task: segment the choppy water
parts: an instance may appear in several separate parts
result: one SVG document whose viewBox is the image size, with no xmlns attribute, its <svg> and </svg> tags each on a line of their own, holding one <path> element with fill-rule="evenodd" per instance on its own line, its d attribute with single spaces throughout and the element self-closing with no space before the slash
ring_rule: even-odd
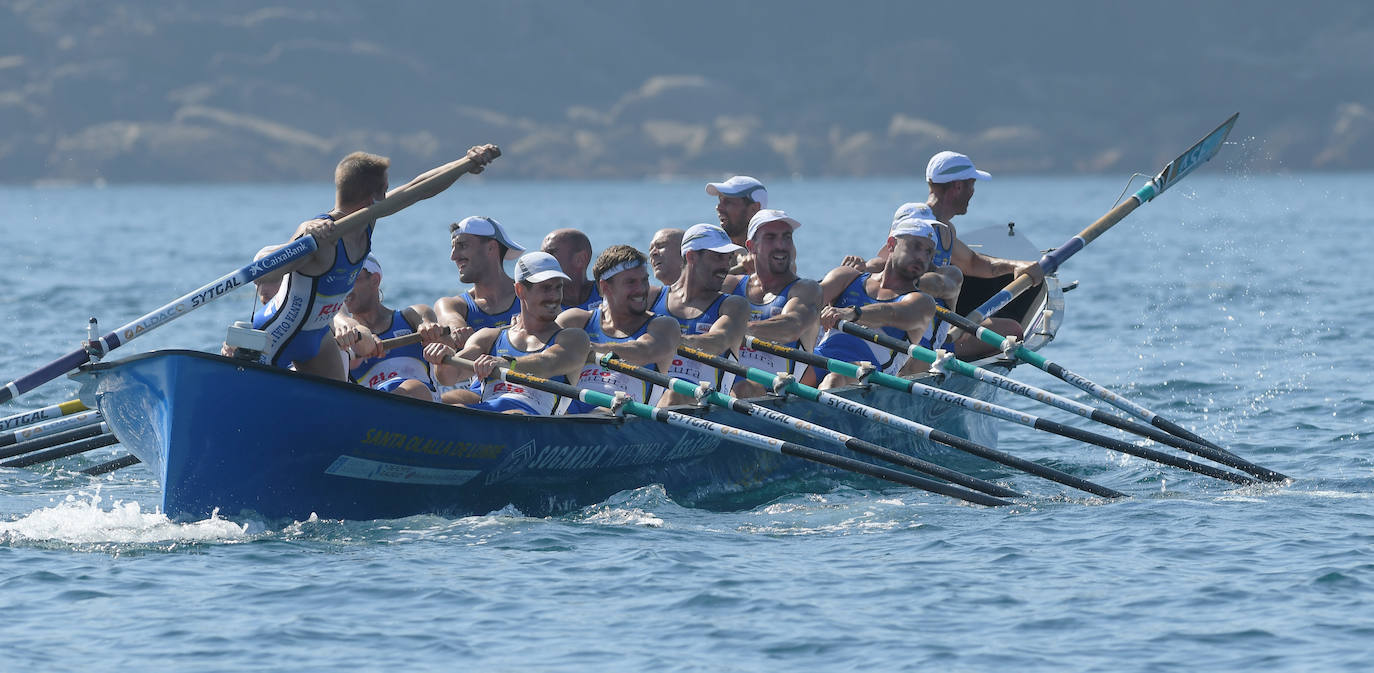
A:
<svg viewBox="0 0 1374 673">
<path fill-rule="evenodd" d="M 1360 271 L 1373 252 L 1366 234 L 1374 204 L 1369 175 L 1250 176 L 1241 161 L 1219 159 L 1097 240 L 1060 270 L 1064 280 L 1080 280 L 1052 357 L 1262 464 L 1297 477 L 1293 485 L 1239 488 L 1015 426 L 1002 431 L 1001 448 L 1068 470 L 1135 496 L 1105 505 L 1062 496 L 1055 485 L 1007 473 L 1005 483 L 1037 495 L 1008 510 L 975 509 L 902 488 L 793 495 L 747 511 L 685 509 L 650 485 L 561 518 L 533 519 L 510 509 L 460 520 L 425 516 L 389 521 L 308 520 L 281 527 L 250 521 L 171 522 L 155 511 L 157 484 L 138 466 L 93 479 L 72 471 L 120 455 L 117 446 L 64 462 L 0 473 L 0 670 L 535 670 L 1364 671 L 1374 659 L 1373 385 L 1367 337 L 1374 315 Z M 12 379 L 71 349 L 94 314 L 108 330 L 229 270 L 329 203 L 328 187 L 312 186 L 0 188 L 6 292 L 0 295 L 0 378 Z M 420 302 L 457 287 L 447 255 L 447 222 L 475 212 L 496 216 L 531 246 L 550 228 L 573 225 L 590 232 L 597 248 L 624 240 L 644 246 L 656 227 L 714 219 L 701 183 L 505 183 L 465 179 L 445 194 L 383 222 L 375 238 L 389 304 Z M 923 195 L 916 180 L 771 182 L 773 203 L 800 218 L 801 271 L 820 274 L 844 251 L 873 252 L 896 204 Z M 1044 247 L 1058 244 L 1110 208 L 1123 179 L 1009 178 L 982 183 L 962 230 L 1012 221 Z M 129 352 L 165 347 L 213 348 L 251 300 L 242 295 L 212 305 L 131 344 Z M 0 415 L 72 398 L 73 387 L 62 380 L 0 408 Z M 1024 367 L 1016 377 L 1083 400 L 1081 393 Z M 1003 396 L 1009 405 L 1079 426 L 1083 420 Z"/>
</svg>

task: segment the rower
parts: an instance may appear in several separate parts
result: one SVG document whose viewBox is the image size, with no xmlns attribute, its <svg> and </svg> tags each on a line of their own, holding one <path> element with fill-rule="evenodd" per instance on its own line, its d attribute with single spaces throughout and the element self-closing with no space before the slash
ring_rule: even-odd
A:
<svg viewBox="0 0 1374 673">
<path fill-rule="evenodd" d="M 424 323 L 433 323 L 434 317 L 430 306 L 419 304 L 395 311 L 383 305 L 380 286 L 383 276 L 380 265 L 374 255 L 368 255 L 351 292 L 344 299 L 345 308 L 334 319 L 335 341 L 345 354 L 351 354 L 348 365 L 350 379 L 361 385 L 426 401 L 438 401 L 439 397 L 429 364 L 424 360 L 422 346 L 417 343 L 386 350 L 379 344 L 383 340 L 414 333 Z"/>
<path fill-rule="evenodd" d="M 333 348 L 320 348 L 331 331 L 333 315 L 340 309 L 370 249 L 374 222 L 345 234 L 337 231 L 336 221 L 367 207 L 387 196 L 389 159 L 373 154 L 355 152 L 345 157 L 335 169 L 336 202 L 332 210 L 300 225 L 291 240 L 310 235 L 318 242 L 318 251 L 265 277 L 267 281 L 284 276 L 283 286 L 267 304 L 253 313 L 253 328 L 268 332 L 268 344 L 261 361 L 283 368 L 294 365 L 297 370 L 338 380 L 346 378 L 343 363 Z M 470 172 L 479 172 L 497 153 L 495 146 L 480 146 L 469 149 L 468 158 L 478 167 Z M 431 177 L 425 173 L 400 190 Z M 447 182 L 455 181 L 462 173 L 455 173 Z"/>
<path fill-rule="evenodd" d="M 561 401 L 557 395 L 498 380 L 486 380 L 497 367 L 505 367 L 534 376 L 566 383 L 579 375 L 589 353 L 589 341 L 585 331 L 561 327 L 556 321 L 562 310 L 563 287 L 569 279 L 552 256 L 536 250 L 521 256 L 515 264 L 515 282 L 520 311 L 509 326 L 484 328 L 471 335 L 459 356 L 472 364 L 445 363 L 445 358 L 454 353 L 452 347 L 440 340 L 427 344 L 424 349 L 425 360 L 436 365 L 436 376 L 441 384 L 452 385 L 462 376 L 474 376 L 483 383 L 480 395 L 481 401 L 466 406 L 490 411 L 542 415 L 553 414 Z"/>
<path fill-rule="evenodd" d="M 651 305 L 657 303 L 661 295 L 667 292 L 668 287 L 677 281 L 681 274 L 682 266 L 681 242 L 684 233 L 681 229 L 665 228 L 657 231 L 651 240 L 648 252 L 648 256 L 655 278 L 662 286 L 651 291 Z"/>
<path fill-rule="evenodd" d="M 684 258 L 684 265 L 680 277 L 652 307 L 652 313 L 671 316 L 679 323 L 682 344 L 715 355 L 733 358 L 744 336 L 749 314 L 748 302 L 742 297 L 724 294 L 721 290 L 734 255 L 741 247 L 731 242 L 723 228 L 708 224 L 695 224 L 685 232 L 680 249 Z M 671 361 L 667 374 L 694 382 L 706 382 L 720 389 L 728 389 L 729 381 L 718 369 L 678 356 Z M 691 399 L 668 390 L 661 398 L 660 406 L 692 403 Z"/>
<path fill-rule="evenodd" d="M 936 304 L 930 297 L 916 290 L 916 284 L 928 269 L 935 245 L 935 234 L 932 221 L 908 218 L 890 232 L 892 251 L 880 272 L 865 273 L 850 266 L 841 266 L 831 271 L 820 283 L 826 305 L 820 312 L 820 324 L 827 329 L 814 349 L 818 355 L 850 362 L 869 362 L 886 374 L 899 375 L 909 357 L 839 331 L 836 327 L 840 319 L 881 330 L 894 337 L 917 342 L 924 336 L 934 314 Z M 804 383 L 826 389 L 852 384 L 855 380 L 821 369 L 809 369 L 803 376 Z"/>
<path fill-rule="evenodd" d="M 801 278 L 795 273 L 796 250 L 792 233 L 802 225 L 782 210 L 762 209 L 751 218 L 746 245 L 755 263 L 755 273 L 727 279 L 727 286 L 732 288 L 732 294 L 744 297 L 751 305 L 747 334 L 769 341 L 807 350 L 814 348 L 819 327 L 817 320 L 823 293 L 817 281 Z M 741 347 L 739 358 L 741 364 L 769 372 L 793 374 L 796 362 L 780 356 L 755 351 L 746 345 Z M 736 397 L 757 397 L 765 393 L 762 386 L 744 379 L 737 379 L 733 388 Z"/>
<path fill-rule="evenodd" d="M 605 369 L 596 360 L 598 355 L 613 352 L 619 360 L 661 371 L 667 371 L 680 341 L 680 333 L 677 322 L 664 315 L 656 316 L 649 312 L 647 258 L 643 253 L 628 245 L 614 245 L 603 251 L 593 266 L 593 275 L 604 300 L 590 309 L 570 308 L 559 315 L 559 326 L 584 329 L 590 339 L 591 351 L 577 381 L 578 387 L 609 393 L 624 392 L 635 402 L 653 403 L 653 386 L 628 374 Z M 578 400 L 573 400 L 566 413 L 587 413 L 597 408 Z"/>
<path fill-rule="evenodd" d="M 708 183 L 706 187 L 707 194 L 719 197 L 716 209 L 721 228 L 725 230 L 732 241 L 743 249 L 746 240 L 749 222 L 754 215 L 761 210 L 767 208 L 768 194 L 762 183 L 753 177 L 736 175 L 721 183 Z M 732 264 L 731 273 L 749 273 L 753 271 L 752 260 L 746 251 L 741 251 Z"/>
<path fill-rule="evenodd" d="M 553 230 L 543 240 L 540 249 L 556 258 L 562 269 L 572 280 L 564 289 L 564 308 L 579 308 L 588 309 L 602 299 L 596 283 L 586 279 L 586 270 L 592 259 L 593 249 L 587 236 L 579 230 L 571 228 Z"/>
</svg>

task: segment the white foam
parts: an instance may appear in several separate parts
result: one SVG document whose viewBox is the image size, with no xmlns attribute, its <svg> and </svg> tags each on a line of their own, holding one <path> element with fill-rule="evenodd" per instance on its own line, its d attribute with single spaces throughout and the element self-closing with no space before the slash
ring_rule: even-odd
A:
<svg viewBox="0 0 1374 673">
<path fill-rule="evenodd" d="M 15 541 L 51 541 L 75 544 L 127 543 L 162 543 L 167 542 L 188 543 L 244 540 L 250 538 L 248 528 L 213 515 L 208 519 L 187 523 L 174 522 L 159 511 L 143 512 L 139 503 L 116 500 L 106 509 L 101 508 L 102 498 L 98 490 L 93 493 L 84 492 L 66 497 L 64 501 L 52 507 L 38 509 L 13 521 L 0 523 L 0 540 Z"/>
</svg>

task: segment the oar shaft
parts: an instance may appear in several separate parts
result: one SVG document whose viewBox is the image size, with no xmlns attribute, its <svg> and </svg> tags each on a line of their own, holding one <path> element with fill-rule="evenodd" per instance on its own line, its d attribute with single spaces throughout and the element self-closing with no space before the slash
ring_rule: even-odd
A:
<svg viewBox="0 0 1374 673">
<path fill-rule="evenodd" d="M 109 433 L 108 425 L 103 422 L 70 429 L 18 443 L 0 450 L 0 459 L 8 458 L 37 451 L 76 440 Z"/>
<path fill-rule="evenodd" d="M 633 376 L 689 397 L 702 398 L 711 403 L 811 437 L 838 444 L 858 453 L 862 453 L 896 464 L 978 491 L 997 497 L 1024 497 L 1021 493 L 867 441 L 708 388 L 704 391 L 701 385 L 612 358 L 602 358 L 598 361 L 604 367 Z"/>
<path fill-rule="evenodd" d="M 814 388 L 789 379 L 786 392 L 899 430 L 1021 471 L 1092 494 L 1109 498 L 1126 497 L 1123 493 L 977 443 L 967 439 Z M 770 388 L 779 384 L 778 375 L 740 365 L 690 348 L 680 347 L 679 354 L 711 364 Z M 793 349 L 753 338 L 752 344 L 756 349 L 785 357 L 793 357 Z M 823 367 L 820 361 L 807 361 L 798 356 L 793 359 Z"/>
<path fill-rule="evenodd" d="M 0 467 L 25 467 L 51 461 L 118 443 L 113 434 L 106 433 L 42 451 L 32 453 L 0 463 Z"/>
<path fill-rule="evenodd" d="M 97 411 L 86 411 L 78 414 L 24 427 L 7 433 L 0 434 L 0 447 L 3 447 L 78 427 L 99 423 L 103 420 L 101 413 Z"/>
<path fill-rule="evenodd" d="M 504 369 L 498 369 L 499 375 L 505 381 L 580 400 L 593 405 L 622 410 L 633 415 L 703 434 L 714 435 L 726 441 L 776 453 L 796 457 L 970 502 L 987 506 L 1011 505 L 1009 501 L 890 469 L 713 422 L 709 420 L 654 407 L 627 399 L 621 400 L 611 395 Z M 465 364 L 470 367 L 472 363 L 451 355 L 447 360 L 455 364 Z"/>
<path fill-rule="evenodd" d="M 0 431 L 11 431 L 26 426 L 89 410 L 80 400 L 69 400 L 69 401 L 14 415 L 0 419 Z"/>
<path fill-rule="evenodd" d="M 839 321 L 840 328 L 845 332 L 899 352 L 905 352 L 916 358 L 933 363 L 937 361 L 945 369 L 1051 405 L 1101 423 L 1127 431 L 1217 462 L 1255 474 L 1276 474 L 1240 459 L 1174 436 L 1152 427 L 1130 421 L 1041 389 L 1023 383 L 953 358 L 940 359 L 933 351 L 847 321 Z M 1200 465 L 1189 461 L 1193 465 Z"/>
</svg>

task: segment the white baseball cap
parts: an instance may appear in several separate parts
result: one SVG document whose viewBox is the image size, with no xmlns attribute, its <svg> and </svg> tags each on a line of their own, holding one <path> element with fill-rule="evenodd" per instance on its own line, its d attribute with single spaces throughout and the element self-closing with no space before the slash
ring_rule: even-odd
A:
<svg viewBox="0 0 1374 673">
<path fill-rule="evenodd" d="M 939 222 L 920 218 L 908 217 L 894 224 L 890 232 L 889 237 L 907 236 L 927 238 L 933 242 L 937 241 L 935 227 Z"/>
<path fill-rule="evenodd" d="M 972 161 L 966 155 L 950 151 L 942 151 L 931 158 L 928 164 L 926 172 L 927 180 L 933 183 L 945 183 L 972 178 L 977 179 L 990 179 L 991 175 L 987 172 L 976 169 Z"/>
<path fill-rule="evenodd" d="M 362 269 L 375 274 L 380 274 L 382 271 L 379 263 L 373 254 L 368 254 L 365 258 L 362 264 Z"/>
<path fill-rule="evenodd" d="M 923 202 L 907 202 L 898 207 L 893 216 L 893 224 L 910 217 L 914 217 L 929 220 L 937 220 L 929 206 Z"/>
<path fill-rule="evenodd" d="M 779 221 L 785 222 L 790 226 L 791 230 L 795 230 L 801 226 L 800 222 L 786 214 L 785 211 L 777 209 L 763 209 L 750 218 L 747 234 L 747 239 L 752 239 L 759 228 L 769 223 Z"/>
<path fill-rule="evenodd" d="M 713 196 L 740 197 L 759 203 L 761 208 L 767 208 L 767 192 L 761 181 L 749 176 L 734 176 L 723 182 L 719 183 L 707 183 L 706 192 Z"/>
<path fill-rule="evenodd" d="M 451 226 L 450 231 L 452 237 L 462 234 L 469 234 L 486 237 L 494 238 L 508 249 L 503 259 L 508 260 L 517 258 L 524 252 L 525 248 L 513 242 L 500 224 L 492 218 L 483 216 L 470 216 Z"/>
<path fill-rule="evenodd" d="M 519 282 L 538 283 L 555 278 L 572 279 L 563 272 L 559 263 L 552 255 L 541 251 L 533 251 L 520 256 L 515 265 L 515 280 Z"/>
<path fill-rule="evenodd" d="M 707 250 L 720 253 L 728 253 L 743 250 L 741 246 L 734 244 L 724 230 L 717 225 L 698 223 L 687 229 L 683 236 L 681 247 L 681 251 L 684 255 L 690 251 Z"/>
</svg>

